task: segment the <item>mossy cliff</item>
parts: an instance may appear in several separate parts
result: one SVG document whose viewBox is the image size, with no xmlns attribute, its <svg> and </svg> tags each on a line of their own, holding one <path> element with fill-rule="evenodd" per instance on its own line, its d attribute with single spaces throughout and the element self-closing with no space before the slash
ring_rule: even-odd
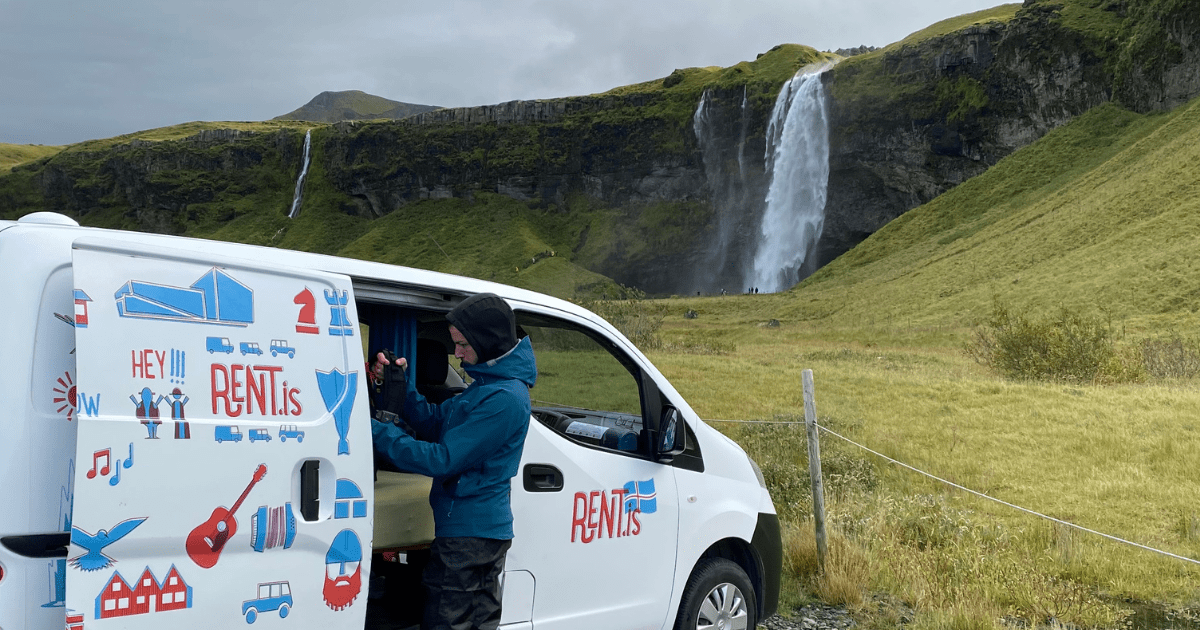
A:
<svg viewBox="0 0 1200 630">
<path fill-rule="evenodd" d="M 936 24 L 893 45 L 840 63 L 826 75 L 831 115 L 831 171 L 821 255 L 824 264 L 904 212 L 985 171 L 1002 158 L 1096 106 L 1111 101 L 1138 112 L 1167 110 L 1200 94 L 1200 0 L 1028 0 L 1022 5 L 1006 5 Z"/>
<path fill-rule="evenodd" d="M 76 145 L 0 174 L 0 217 L 12 218 L 41 209 L 62 212 L 88 224 L 199 236 L 379 259 L 495 279 L 569 294 L 576 285 L 614 288 L 610 280 L 653 293 L 740 291 L 745 263 L 753 256 L 769 173 L 763 172 L 766 126 L 780 88 L 800 67 L 832 56 L 800 45 L 784 45 L 733 67 L 676 69 L 669 77 L 588 96 L 431 111 L 400 120 L 338 122 L 192 123 Z M 830 178 L 824 237 L 819 246 L 822 263 L 842 253 L 895 217 L 982 172 L 1005 156 L 1100 103 L 1115 101 L 1137 111 L 1165 110 L 1200 93 L 1200 0 L 1031 0 L 941 22 L 890 46 L 843 60 L 824 75 L 831 119 Z M 299 218 L 287 219 L 307 131 L 312 133 L 312 156 Z"/>
<path fill-rule="evenodd" d="M 693 275 L 714 222 L 704 168 L 692 127 L 692 116 L 704 91 L 746 98 L 750 134 L 756 136 L 759 155 L 767 118 L 780 86 L 802 66 L 827 56 L 805 46 L 783 45 L 736 67 L 679 69 L 664 78 L 589 96 L 435 111 L 397 121 L 346 121 L 334 125 L 277 120 L 266 123 L 196 123 L 72 146 L 49 158 L 21 165 L 0 178 L 0 216 L 11 218 L 42 209 L 63 212 L 86 224 L 226 239 L 369 257 L 381 256 L 357 245 L 369 234 L 382 246 L 405 241 L 407 233 L 376 238 L 383 226 L 412 226 L 412 218 L 434 231 L 454 224 L 452 242 L 430 236 L 439 245 L 432 254 L 393 261 L 493 278 L 496 269 L 525 273 L 522 263 L 547 250 L 581 268 L 648 291 L 674 291 L 681 271 Z M 511 257 L 462 266 L 450 261 L 475 255 L 469 243 L 497 238 L 469 209 L 478 206 L 516 218 L 526 225 Z M 302 168 L 304 132 L 312 133 L 312 161 L 304 187 L 304 200 L 299 219 L 287 220 L 296 175 Z"/>
</svg>

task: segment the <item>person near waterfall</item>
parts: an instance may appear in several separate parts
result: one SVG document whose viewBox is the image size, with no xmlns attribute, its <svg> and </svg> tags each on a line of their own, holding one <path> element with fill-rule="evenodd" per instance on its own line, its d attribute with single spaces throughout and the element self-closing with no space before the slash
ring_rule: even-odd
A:
<svg viewBox="0 0 1200 630">
<path fill-rule="evenodd" d="M 489 292 L 469 296 L 446 316 L 456 355 L 472 381 L 465 391 L 439 404 L 431 404 L 415 389 L 414 379 L 404 379 L 402 419 L 391 422 L 372 420 L 375 453 L 403 471 L 433 477 L 429 500 L 434 515 L 435 537 L 422 578 L 428 592 L 421 630 L 495 630 L 501 618 L 500 576 L 514 535 L 510 480 L 517 474 L 531 412 L 530 388 L 535 384 L 537 369 L 529 337 L 518 338 L 515 315 L 503 299 Z M 391 361 L 380 351 L 371 369 L 371 376 L 381 382 Z M 403 371 L 408 362 L 398 357 L 394 363 Z"/>
</svg>

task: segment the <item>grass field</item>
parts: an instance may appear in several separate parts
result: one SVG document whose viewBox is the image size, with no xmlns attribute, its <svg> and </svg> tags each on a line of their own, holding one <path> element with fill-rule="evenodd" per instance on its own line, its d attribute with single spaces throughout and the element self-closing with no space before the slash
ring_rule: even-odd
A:
<svg viewBox="0 0 1200 630">
<path fill-rule="evenodd" d="M 0 143 L 0 171 L 5 171 L 17 165 L 52 155 L 62 150 L 62 146 L 26 145 Z"/>
<path fill-rule="evenodd" d="M 836 327 L 819 323 L 786 323 L 774 328 L 726 314 L 758 309 L 755 295 L 689 301 L 672 306 L 662 333 L 667 340 L 698 335 L 724 340 L 725 354 L 701 355 L 662 351 L 649 354 L 702 417 L 729 420 L 803 421 L 801 370 L 813 369 L 819 422 L 836 432 L 919 469 L 1008 502 L 1079 525 L 1187 557 L 1200 557 L 1200 479 L 1200 391 L 1191 383 L 1102 386 L 1006 381 L 987 372 L 959 349 L 971 336 L 966 328 Z M 793 532 L 791 603 L 815 597 L 855 607 L 867 622 L 891 628 L 891 603 L 916 609 L 915 627 L 979 627 L 991 628 L 1005 614 L 1044 624 L 1050 617 L 1081 626 L 1116 627 L 1125 598 L 1183 608 L 1196 606 L 1200 567 L 1075 531 L 972 496 L 890 464 L 826 434 L 821 437 L 830 529 L 848 566 L 829 573 L 846 584 L 819 586 L 811 557 L 811 501 L 803 425 L 713 423 L 745 446 L 763 468 L 782 518 Z M 681 316 L 687 308 L 708 312 L 690 321 Z"/>
</svg>

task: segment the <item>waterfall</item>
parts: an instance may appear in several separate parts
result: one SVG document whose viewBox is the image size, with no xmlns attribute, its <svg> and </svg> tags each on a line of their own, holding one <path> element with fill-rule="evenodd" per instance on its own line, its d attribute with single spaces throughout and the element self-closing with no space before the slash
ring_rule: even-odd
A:
<svg viewBox="0 0 1200 630">
<path fill-rule="evenodd" d="M 702 94 L 693 117 L 693 128 L 701 154 L 713 217 L 711 236 L 702 251 L 691 274 L 691 285 L 681 284 L 680 288 L 686 291 L 716 292 L 721 290 L 740 291 L 744 265 L 743 254 L 745 235 L 754 229 L 755 224 L 745 225 L 747 217 L 754 215 L 748 206 L 748 166 L 743 156 L 751 117 L 747 116 L 748 102 L 747 91 L 744 86 L 740 107 L 721 100 L 730 98 L 706 89 Z"/>
<path fill-rule="evenodd" d="M 719 173 L 720 166 L 718 157 L 714 153 L 715 145 L 709 111 L 710 107 L 710 92 L 707 88 L 703 93 L 693 117 L 693 128 L 702 157 L 708 179 L 712 181 Z"/>
<path fill-rule="evenodd" d="M 766 133 L 766 169 L 771 175 L 760 231 L 759 244 L 747 282 L 762 292 L 777 292 L 791 287 L 801 279 L 802 269 L 812 267 L 816 260 L 810 260 L 823 228 L 829 167 L 828 119 L 824 90 L 819 76 L 833 64 L 824 63 L 802 68 L 782 88 L 777 98 Z"/>
<path fill-rule="evenodd" d="M 296 182 L 293 201 L 289 214 L 289 218 L 295 218 L 298 216 L 302 199 L 302 195 L 303 183 L 306 176 L 310 160 L 311 136 L 311 129 L 306 131 L 304 143 L 303 159 L 302 168 Z"/>
<path fill-rule="evenodd" d="M 748 129 L 749 119 L 747 110 L 748 106 L 747 90 L 749 86 L 743 86 L 743 96 L 741 106 L 741 121 L 739 138 L 737 148 L 737 157 L 739 169 L 739 176 L 744 183 L 746 177 L 744 153 L 746 138 Z"/>
</svg>

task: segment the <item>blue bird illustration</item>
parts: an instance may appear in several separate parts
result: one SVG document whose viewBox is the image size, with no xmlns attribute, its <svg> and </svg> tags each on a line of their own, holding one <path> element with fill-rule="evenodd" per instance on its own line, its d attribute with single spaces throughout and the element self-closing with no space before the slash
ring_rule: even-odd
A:
<svg viewBox="0 0 1200 630">
<path fill-rule="evenodd" d="M 121 539 L 142 523 L 147 517 L 125 519 L 108 530 L 101 529 L 94 536 L 78 527 L 72 527 L 71 542 L 80 547 L 87 550 L 87 553 L 69 559 L 70 566 L 87 571 L 95 571 L 110 567 L 116 561 L 101 552 L 105 547 Z"/>
</svg>

